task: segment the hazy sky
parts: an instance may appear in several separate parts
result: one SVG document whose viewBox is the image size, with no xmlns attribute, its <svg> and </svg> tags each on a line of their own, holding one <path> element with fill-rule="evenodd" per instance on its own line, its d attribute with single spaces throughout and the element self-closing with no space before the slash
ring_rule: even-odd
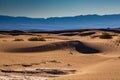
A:
<svg viewBox="0 0 120 80">
<path fill-rule="evenodd" d="M 0 0 L 0 15 L 5 15 L 16 16 L 20 16 L 37 17 L 48 17 L 69 16 L 81 15 L 92 14 L 101 14 L 99 15 L 108 14 L 119 14 L 120 12 L 120 0 Z"/>
</svg>

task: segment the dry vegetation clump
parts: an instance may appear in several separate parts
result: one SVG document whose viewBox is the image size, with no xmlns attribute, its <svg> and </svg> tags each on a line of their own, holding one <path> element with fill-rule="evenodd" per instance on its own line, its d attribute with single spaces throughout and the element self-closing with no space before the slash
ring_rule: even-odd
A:
<svg viewBox="0 0 120 80">
<path fill-rule="evenodd" d="M 41 37 L 32 37 L 27 40 L 29 41 L 46 41 L 45 38 Z"/>
<path fill-rule="evenodd" d="M 24 41 L 24 40 L 19 38 L 15 38 L 14 41 Z"/>
<path fill-rule="evenodd" d="M 104 32 L 103 31 L 102 35 L 99 36 L 99 38 L 104 39 L 111 39 L 112 37 L 113 36 L 108 33 Z"/>
</svg>

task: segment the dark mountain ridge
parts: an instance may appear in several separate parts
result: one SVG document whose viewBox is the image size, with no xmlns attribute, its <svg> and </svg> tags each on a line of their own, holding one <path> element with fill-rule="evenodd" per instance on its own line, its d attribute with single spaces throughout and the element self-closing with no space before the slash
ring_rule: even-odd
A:
<svg viewBox="0 0 120 80">
<path fill-rule="evenodd" d="M 84 15 L 69 17 L 55 17 L 45 18 L 47 19 L 43 18 L 34 18 L 24 17 L 20 17 L 6 16 L 0 15 L 0 30 L 4 29 L 17 30 L 30 30 L 34 29 L 38 30 L 36 29 L 51 30 L 57 30 L 72 29 L 80 29 L 95 28 L 105 28 L 109 27 L 112 28 L 116 28 L 120 27 L 120 14 L 114 14 L 110 15 Z"/>
</svg>

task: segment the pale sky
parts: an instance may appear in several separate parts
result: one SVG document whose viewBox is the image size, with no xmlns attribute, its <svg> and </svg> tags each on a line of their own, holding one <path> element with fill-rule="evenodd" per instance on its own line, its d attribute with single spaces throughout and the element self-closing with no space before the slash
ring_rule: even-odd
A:
<svg viewBox="0 0 120 80">
<path fill-rule="evenodd" d="M 55 17 L 70 16 L 84 15 L 91 14 L 97 14 L 101 15 L 108 14 L 120 14 L 120 0 L 0 0 L 0 15 L 18 16 L 23 16 L 37 18 Z"/>
</svg>

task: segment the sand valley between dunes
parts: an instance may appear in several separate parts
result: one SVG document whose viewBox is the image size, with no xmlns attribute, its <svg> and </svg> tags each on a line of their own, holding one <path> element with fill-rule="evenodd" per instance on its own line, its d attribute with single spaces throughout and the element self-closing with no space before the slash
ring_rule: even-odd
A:
<svg viewBox="0 0 120 80">
<path fill-rule="evenodd" d="M 120 43 L 118 42 L 119 43 L 116 42 L 119 37 L 119 33 L 111 32 L 107 32 L 112 35 L 113 39 L 100 39 L 98 36 L 104 31 L 98 30 L 86 30 L 88 31 L 72 32 L 52 33 L 31 33 L 19 34 L 15 35 L 10 33 L 2 32 L 0 34 L 0 80 L 120 80 Z M 27 40 L 31 37 L 34 37 L 39 36 L 45 38 L 45 41 L 29 41 Z M 14 41 L 14 39 L 23 39 L 23 41 Z"/>
</svg>

